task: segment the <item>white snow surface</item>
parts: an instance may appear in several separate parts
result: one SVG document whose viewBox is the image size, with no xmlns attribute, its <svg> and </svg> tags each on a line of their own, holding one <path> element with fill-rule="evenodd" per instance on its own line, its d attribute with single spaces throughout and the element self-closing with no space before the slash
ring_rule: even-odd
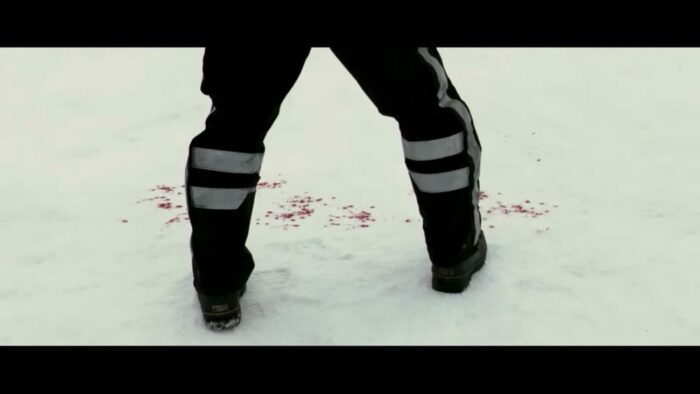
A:
<svg viewBox="0 0 700 394">
<path fill-rule="evenodd" d="M 395 120 L 381 116 L 328 48 L 314 48 L 267 139 L 265 156 L 248 245 L 257 263 L 242 301 L 243 321 L 234 331 L 219 333 L 208 330 L 202 321 L 191 279 L 189 235 L 182 184 L 188 143 L 202 128 L 211 103 L 200 91 L 202 48 L 0 48 L 0 230 L 0 345 L 700 345 L 700 266 L 695 259 L 700 253 L 700 155 L 700 50 L 677 48 L 441 48 L 447 73 L 471 109 L 483 148 L 481 176 L 483 225 L 489 245 L 488 261 L 463 295 L 441 294 L 430 289 L 430 266 Z"/>
</svg>

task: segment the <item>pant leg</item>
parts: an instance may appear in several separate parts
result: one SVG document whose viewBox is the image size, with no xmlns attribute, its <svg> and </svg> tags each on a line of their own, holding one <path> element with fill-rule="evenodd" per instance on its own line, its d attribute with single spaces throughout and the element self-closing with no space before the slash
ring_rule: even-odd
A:
<svg viewBox="0 0 700 394">
<path fill-rule="evenodd" d="M 394 117 L 398 123 L 402 136 L 405 161 L 417 199 L 429 255 L 434 264 L 449 266 L 456 263 L 461 249 L 474 247 L 482 228 L 479 210 L 479 183 L 481 148 L 468 107 L 461 99 L 446 73 L 436 48 L 394 47 L 333 47 L 334 52 L 383 115 Z"/>
<path fill-rule="evenodd" d="M 192 228 L 191 241 L 192 260 L 195 289 L 206 294 L 218 294 L 240 289 L 248 279 L 254 267 L 252 255 L 245 245 L 247 239 L 257 185 L 265 149 L 263 140 L 278 115 L 281 103 L 299 76 L 310 49 L 288 47 L 232 48 L 207 48 L 204 55 L 201 91 L 212 99 L 212 109 L 206 120 L 205 130 L 193 138 L 190 144 L 186 175 L 187 205 Z"/>
</svg>

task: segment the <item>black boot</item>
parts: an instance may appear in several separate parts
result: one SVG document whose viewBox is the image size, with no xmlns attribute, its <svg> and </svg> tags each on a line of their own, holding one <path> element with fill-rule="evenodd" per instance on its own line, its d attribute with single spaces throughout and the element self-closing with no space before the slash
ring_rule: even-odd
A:
<svg viewBox="0 0 700 394">
<path fill-rule="evenodd" d="M 220 331 L 234 328 L 240 324 L 241 318 L 241 312 L 240 299 L 246 290 L 245 285 L 241 290 L 226 294 L 220 295 L 207 295 L 198 293 L 198 297 L 205 322 L 208 328 L 216 331 Z"/>
<path fill-rule="evenodd" d="M 481 232 L 475 247 L 467 249 L 463 249 L 457 265 L 452 266 L 444 266 L 433 264 L 432 269 L 432 288 L 437 291 L 448 293 L 462 293 L 467 287 L 473 274 L 477 272 L 484 265 L 487 251 L 487 244 L 483 232 Z"/>
</svg>

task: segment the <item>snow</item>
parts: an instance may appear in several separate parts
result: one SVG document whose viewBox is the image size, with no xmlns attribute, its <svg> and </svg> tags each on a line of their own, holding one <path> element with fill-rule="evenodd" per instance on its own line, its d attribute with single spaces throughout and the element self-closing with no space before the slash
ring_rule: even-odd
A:
<svg viewBox="0 0 700 394">
<path fill-rule="evenodd" d="M 700 345 L 699 267 L 694 258 L 700 254 L 698 192 L 700 103 L 700 50 L 636 48 L 442 48 L 446 71 L 471 109 L 483 148 L 481 176 L 483 224 L 489 245 L 488 261 L 463 295 L 441 294 L 431 290 L 429 264 L 395 120 L 381 116 L 328 49 L 314 48 L 266 141 L 267 147 L 249 242 L 257 264 L 242 302 L 243 321 L 233 332 L 214 333 L 204 327 L 191 281 L 187 218 L 182 187 L 188 143 L 202 128 L 211 103 L 199 91 L 202 48 L 0 49 L 0 164 L 4 168 L 0 196 L 0 345 Z"/>
</svg>

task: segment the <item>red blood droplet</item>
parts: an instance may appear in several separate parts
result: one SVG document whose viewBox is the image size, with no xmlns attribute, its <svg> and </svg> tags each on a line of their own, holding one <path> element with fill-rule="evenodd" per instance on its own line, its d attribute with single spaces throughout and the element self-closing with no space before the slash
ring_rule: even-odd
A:
<svg viewBox="0 0 700 394">
<path fill-rule="evenodd" d="M 181 221 L 179 217 L 175 217 L 173 218 L 172 218 L 166 222 L 166 226 L 167 225 Z"/>
</svg>

